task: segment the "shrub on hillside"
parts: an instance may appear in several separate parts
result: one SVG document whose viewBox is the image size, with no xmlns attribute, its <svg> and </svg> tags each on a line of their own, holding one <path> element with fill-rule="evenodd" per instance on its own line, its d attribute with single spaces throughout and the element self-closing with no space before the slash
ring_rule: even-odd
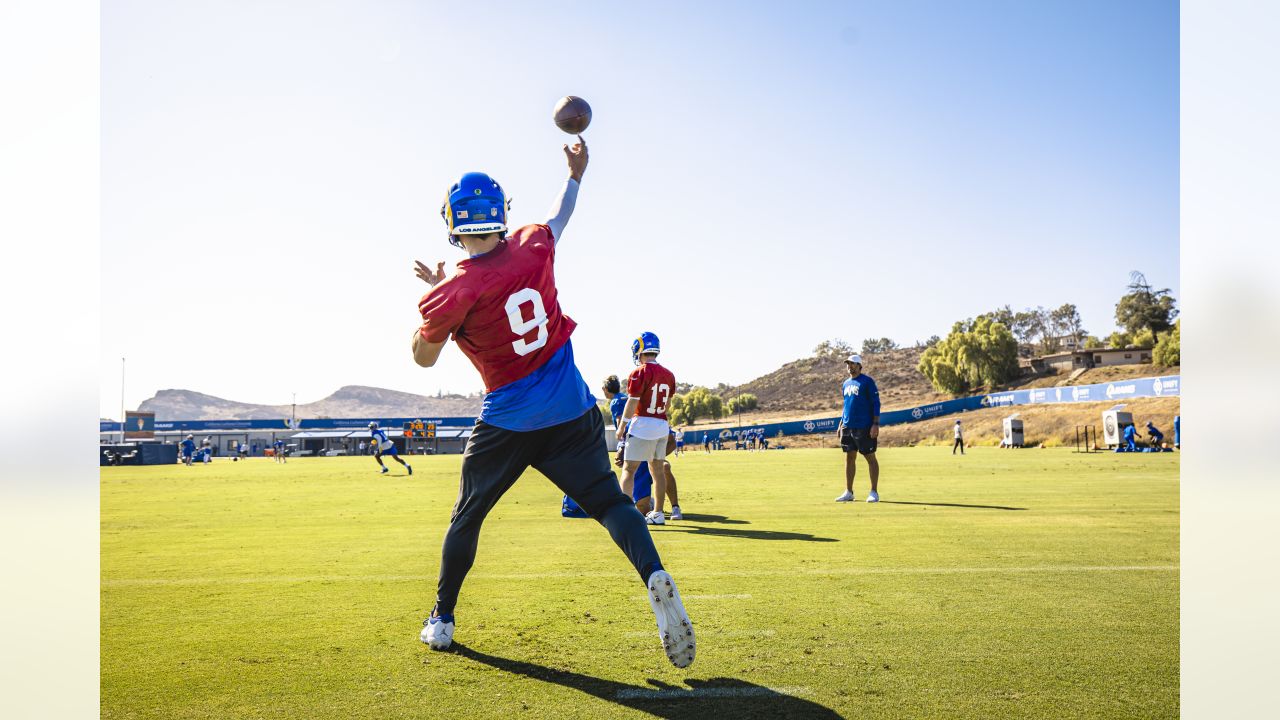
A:
<svg viewBox="0 0 1280 720">
<path fill-rule="evenodd" d="M 1180 318 L 1171 331 L 1163 335 L 1156 344 L 1153 351 L 1153 360 L 1156 364 L 1168 367 L 1180 366 Z"/>
</svg>

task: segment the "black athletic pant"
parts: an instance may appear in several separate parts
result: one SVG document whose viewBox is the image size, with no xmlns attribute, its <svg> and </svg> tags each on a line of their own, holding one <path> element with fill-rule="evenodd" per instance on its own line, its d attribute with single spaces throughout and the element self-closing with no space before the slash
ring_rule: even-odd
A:
<svg viewBox="0 0 1280 720">
<path fill-rule="evenodd" d="M 962 438 L 955 438 L 952 452 L 954 456 L 956 449 L 960 450 L 961 454 L 964 454 L 964 447 Z"/>
<path fill-rule="evenodd" d="M 444 541 L 436 609 L 442 616 L 453 613 L 463 581 L 474 563 L 481 526 L 488 512 L 529 466 L 539 471 L 606 528 L 645 582 L 662 564 L 643 517 L 621 490 L 604 441 L 604 427 L 601 413 L 593 406 L 578 419 L 540 430 L 519 433 L 477 421 L 464 453 L 459 494 Z"/>
</svg>

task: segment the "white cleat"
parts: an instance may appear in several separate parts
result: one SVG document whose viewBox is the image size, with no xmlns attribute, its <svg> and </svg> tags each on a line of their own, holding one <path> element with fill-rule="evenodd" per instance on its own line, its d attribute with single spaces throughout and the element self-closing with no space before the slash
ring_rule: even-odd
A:
<svg viewBox="0 0 1280 720">
<path fill-rule="evenodd" d="M 655 525 L 665 525 L 665 517 L 662 512 L 655 510 L 649 512 L 645 517 L 646 524 Z"/>
<path fill-rule="evenodd" d="M 692 624 L 684 607 L 680 595 L 672 578 L 666 571 L 657 571 L 651 575 L 647 583 L 650 605 L 657 619 L 659 634 L 666 654 L 671 663 L 678 668 L 685 668 L 691 665 L 694 660 L 696 652 L 696 643 Z"/>
<path fill-rule="evenodd" d="M 683 516 L 681 510 L 678 506 L 672 506 L 672 510 L 671 515 L 669 519 L 675 521 L 683 520 Z"/>
<path fill-rule="evenodd" d="M 853 502 L 855 499 L 853 494 L 851 491 L 847 491 L 836 498 L 834 502 Z"/>
<path fill-rule="evenodd" d="M 879 497 L 877 491 L 871 491 L 868 495 L 866 499 L 866 503 L 872 503 L 879 502 Z"/>
<path fill-rule="evenodd" d="M 445 621 L 444 617 L 436 616 L 424 621 L 424 626 L 420 634 L 420 640 L 434 650 L 445 650 L 451 646 L 455 625 L 451 616 L 447 616 L 449 621 Z"/>
</svg>

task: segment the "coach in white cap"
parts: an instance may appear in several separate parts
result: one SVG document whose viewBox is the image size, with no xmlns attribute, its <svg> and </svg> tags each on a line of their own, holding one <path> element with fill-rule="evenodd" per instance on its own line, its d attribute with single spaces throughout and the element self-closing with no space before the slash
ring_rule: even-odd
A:
<svg viewBox="0 0 1280 720">
<path fill-rule="evenodd" d="M 862 373 L 862 358 L 856 354 L 846 358 L 846 364 L 850 377 L 843 382 L 843 412 L 838 432 L 842 448 L 846 457 L 845 479 L 847 492 L 836 498 L 837 502 L 854 502 L 853 485 L 856 470 L 856 458 L 859 453 L 866 459 L 869 470 L 871 489 L 865 500 L 870 503 L 879 501 L 878 490 L 879 465 L 875 455 L 879 428 L 880 404 L 878 389 L 873 379 Z"/>
</svg>

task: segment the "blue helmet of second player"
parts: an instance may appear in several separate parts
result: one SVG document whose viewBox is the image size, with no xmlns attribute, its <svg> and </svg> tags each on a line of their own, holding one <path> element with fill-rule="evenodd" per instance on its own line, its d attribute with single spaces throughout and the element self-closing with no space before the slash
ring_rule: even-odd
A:
<svg viewBox="0 0 1280 720">
<path fill-rule="evenodd" d="M 440 213 L 447 224 L 450 244 L 461 247 L 455 236 L 465 234 L 484 234 L 507 231 L 507 218 L 510 202 L 499 184 L 485 173 L 474 172 L 466 174 L 449 189 Z"/>
<path fill-rule="evenodd" d="M 660 342 L 658 337 L 654 333 L 646 331 L 642 333 L 639 337 L 632 342 L 632 350 L 633 362 L 638 365 L 640 362 L 640 354 L 652 354 L 657 355 L 660 351 Z"/>
</svg>

